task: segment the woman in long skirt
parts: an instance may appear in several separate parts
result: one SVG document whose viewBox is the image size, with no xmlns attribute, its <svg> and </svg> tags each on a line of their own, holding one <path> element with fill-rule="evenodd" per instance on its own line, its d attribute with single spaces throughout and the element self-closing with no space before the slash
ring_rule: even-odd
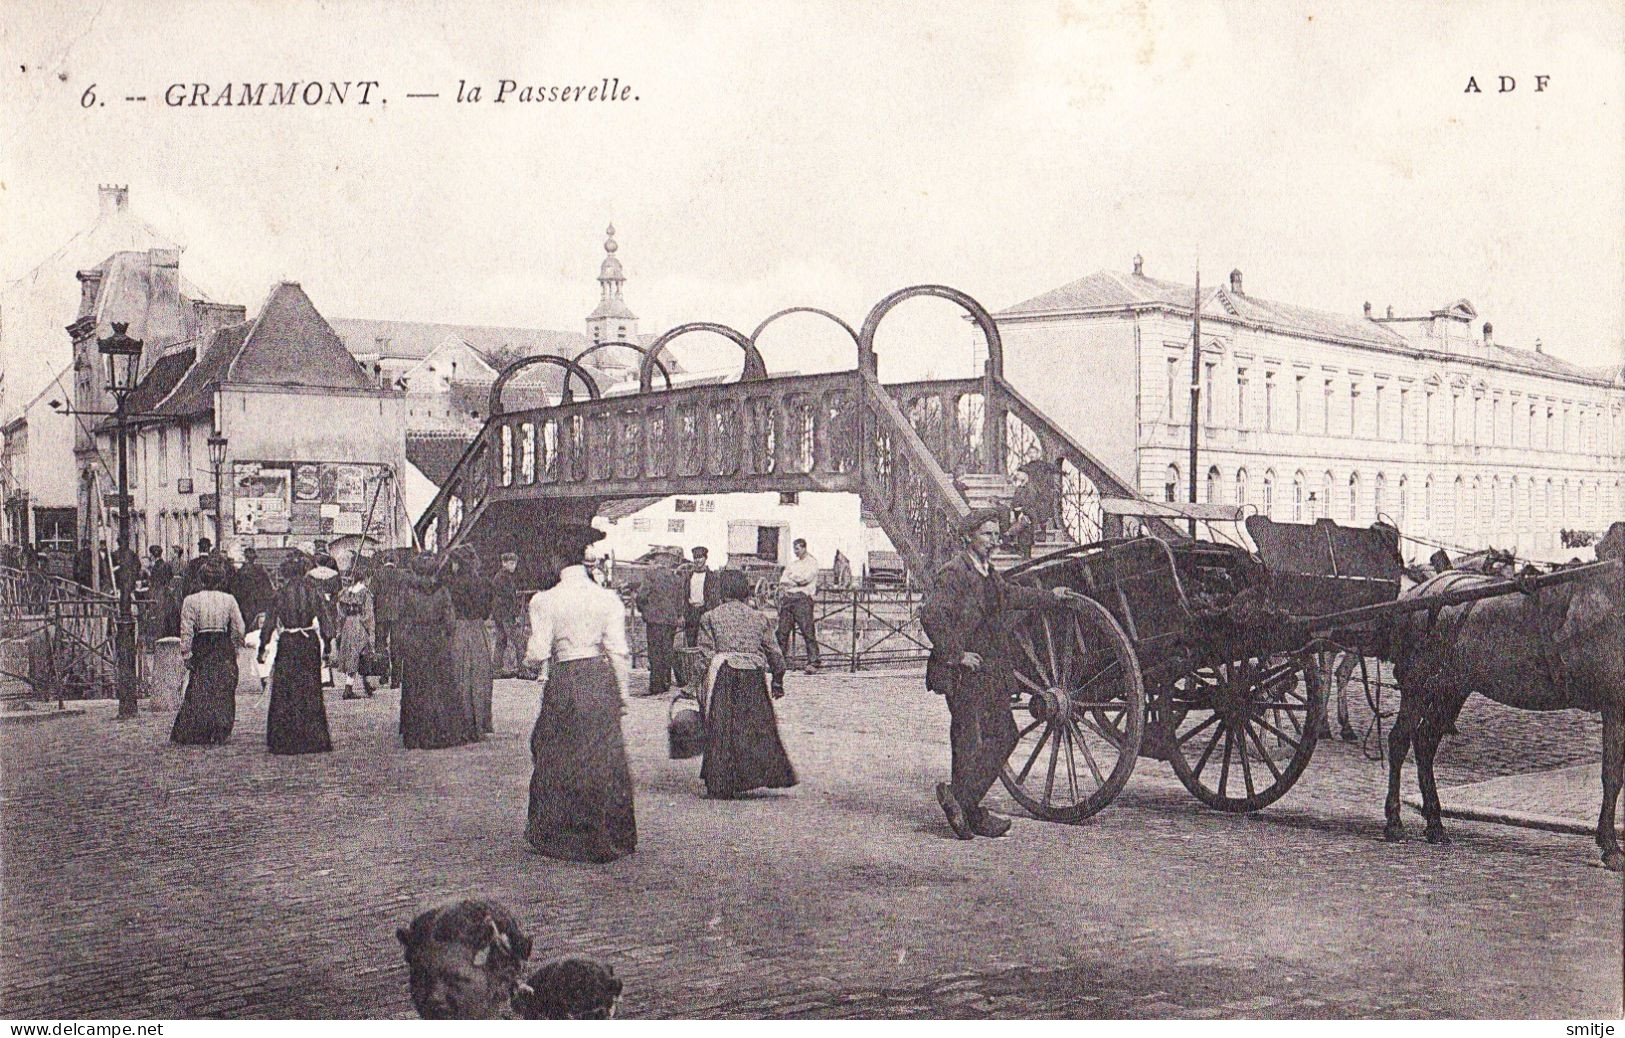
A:
<svg viewBox="0 0 1625 1038">
<path fill-rule="evenodd" d="M 632 854 L 637 843 L 632 784 L 619 723 L 630 675 L 630 654 L 626 639 L 623 602 L 616 593 L 595 585 L 583 564 L 586 547 L 604 534 L 590 527 L 574 525 L 560 531 L 550 561 L 560 572 L 558 585 L 533 597 L 529 607 L 531 633 L 526 652 L 527 664 L 540 668 L 545 691 L 531 740 L 534 770 L 530 786 L 527 840 L 542 855 L 572 861 L 604 863 Z"/>
<path fill-rule="evenodd" d="M 298 754 L 330 751 L 332 747 L 323 698 L 321 672 L 324 645 L 331 636 L 321 591 L 305 576 L 306 561 L 295 554 L 278 569 L 285 582 L 277 593 L 261 630 L 261 646 L 257 658 L 262 662 L 273 633 L 276 637 L 276 652 L 271 675 L 271 691 L 267 722 L 267 746 L 272 754 Z"/>
<path fill-rule="evenodd" d="M 744 572 L 724 569 L 718 578 L 722 603 L 702 618 L 698 642 L 707 674 L 707 745 L 700 774 L 711 798 L 725 799 L 756 788 L 788 788 L 798 782 L 781 740 L 769 692 L 767 673 L 771 671 L 775 696 L 782 695 L 785 662 L 769 619 L 749 605 L 750 584 Z"/>
<path fill-rule="evenodd" d="M 367 676 L 362 673 L 362 655 L 371 649 L 375 635 L 373 598 L 370 590 L 360 575 L 356 575 L 351 583 L 338 595 L 336 603 L 337 625 L 337 645 L 333 657 L 332 669 L 344 676 L 344 699 L 356 699 L 373 696 Z M 354 687 L 358 678 L 363 692 L 357 693 Z"/>
<path fill-rule="evenodd" d="M 234 723 L 238 665 L 237 648 L 244 638 L 244 622 L 235 600 L 223 590 L 226 580 L 224 568 L 211 560 L 199 569 L 200 588 L 184 600 L 180 614 L 180 649 L 189 671 L 185 696 L 172 728 L 171 741 L 182 744 L 223 744 L 229 739 Z"/>
<path fill-rule="evenodd" d="M 410 572 L 402 578 L 399 590 L 399 615 L 392 637 L 392 650 L 400 653 L 402 671 L 400 731 L 407 749 L 439 749 L 461 745 L 479 739 L 468 703 L 454 684 L 451 649 L 454 612 L 449 594 L 436 578 L 438 565 L 434 556 L 424 552 L 413 559 Z"/>
<path fill-rule="evenodd" d="M 492 720 L 493 672 L 487 622 L 491 616 L 494 589 L 491 581 L 482 575 L 478 556 L 472 546 L 460 545 L 450 552 L 445 583 L 452 600 L 455 618 L 451 647 L 453 678 L 461 699 L 465 700 L 474 731 L 482 735 L 494 732 Z"/>
</svg>

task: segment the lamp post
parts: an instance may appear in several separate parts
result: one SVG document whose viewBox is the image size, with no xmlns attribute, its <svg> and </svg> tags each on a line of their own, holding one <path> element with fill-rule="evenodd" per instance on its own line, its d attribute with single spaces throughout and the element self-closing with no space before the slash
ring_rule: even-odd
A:
<svg viewBox="0 0 1625 1038">
<path fill-rule="evenodd" d="M 137 386 L 143 342 L 127 336 L 127 323 L 114 322 L 112 336 L 98 340 L 98 350 L 105 360 L 109 391 L 114 395 L 118 474 L 118 538 L 117 571 L 118 603 L 115 625 L 116 673 L 119 719 L 134 719 L 137 715 L 137 700 L 133 604 L 134 568 L 130 545 L 129 515 L 131 506 L 128 484 L 128 398 Z"/>
<path fill-rule="evenodd" d="M 222 485 L 222 472 L 228 441 L 222 433 L 216 430 L 207 440 L 208 453 L 213 471 L 214 483 L 215 514 L 214 519 L 216 550 L 224 552 L 222 509 L 223 505 L 221 497 Z"/>
</svg>

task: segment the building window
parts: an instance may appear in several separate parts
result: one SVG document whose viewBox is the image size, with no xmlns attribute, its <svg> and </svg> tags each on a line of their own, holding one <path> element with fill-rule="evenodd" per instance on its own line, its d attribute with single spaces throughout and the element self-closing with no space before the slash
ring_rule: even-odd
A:
<svg viewBox="0 0 1625 1038">
<path fill-rule="evenodd" d="M 1332 408 L 1333 388 L 1333 380 L 1329 379 L 1324 380 L 1323 393 L 1322 432 L 1324 436 L 1330 434 L 1330 421 Z"/>
<path fill-rule="evenodd" d="M 1219 488 L 1222 476 L 1217 466 L 1209 468 L 1206 475 L 1205 496 L 1206 504 L 1219 504 Z"/>
<path fill-rule="evenodd" d="M 1402 531 L 1406 524 L 1408 516 L 1409 500 L 1408 477 L 1402 474 L 1398 483 L 1398 494 L 1396 524 Z"/>
<path fill-rule="evenodd" d="M 1348 506 L 1347 519 L 1351 522 L 1356 521 L 1358 517 L 1360 490 L 1360 479 L 1358 473 L 1351 473 L 1348 486 Z"/>
<path fill-rule="evenodd" d="M 157 478 L 160 485 L 165 485 L 169 482 L 168 463 L 168 444 L 167 429 L 160 428 L 157 432 L 156 447 L 158 455 L 157 464 Z"/>
<path fill-rule="evenodd" d="M 1263 427 L 1265 431 L 1272 431 L 1274 427 L 1274 408 L 1275 372 L 1266 372 L 1264 384 L 1264 400 L 1265 410 Z"/>
<path fill-rule="evenodd" d="M 1178 391 L 1178 368 L 1179 358 L 1176 356 L 1168 358 L 1167 377 L 1166 383 L 1167 389 L 1167 421 L 1174 424 L 1178 421 L 1177 407 Z"/>
<path fill-rule="evenodd" d="M 673 501 L 673 511 L 679 513 L 693 513 L 697 512 L 697 503 L 696 499 L 688 498 L 675 498 Z"/>
<path fill-rule="evenodd" d="M 1294 522 L 1302 522 L 1305 491 L 1305 477 L 1301 470 L 1294 474 L 1293 485 L 1292 510 L 1291 517 Z"/>
<path fill-rule="evenodd" d="M 1359 432 L 1358 423 L 1358 404 L 1361 393 L 1357 383 L 1351 382 L 1350 386 L 1348 434 L 1352 437 L 1357 436 Z"/>
<path fill-rule="evenodd" d="M 1203 407 L 1204 411 L 1203 420 L 1205 425 L 1212 426 L 1214 422 L 1215 370 L 1216 365 L 1209 361 L 1204 368 Z"/>
<path fill-rule="evenodd" d="M 793 506 L 799 504 L 799 492 L 779 492 L 779 504 L 782 506 Z"/>
<path fill-rule="evenodd" d="M 1435 410 L 1435 392 L 1430 388 L 1425 390 L 1423 440 L 1430 443 L 1434 441 L 1436 425 Z"/>
<path fill-rule="evenodd" d="M 1408 442 L 1411 434 L 1410 423 L 1408 416 L 1409 402 L 1409 392 L 1407 388 L 1401 387 L 1399 391 L 1399 413 L 1398 417 L 1399 429 L 1399 441 Z"/>
<path fill-rule="evenodd" d="M 1323 474 L 1323 481 L 1319 503 L 1315 511 L 1315 518 L 1330 518 L 1332 511 L 1332 496 L 1334 484 L 1333 474 L 1329 470 Z"/>
<path fill-rule="evenodd" d="M 1238 469 L 1236 477 L 1235 494 L 1235 504 L 1239 507 L 1248 504 L 1248 476 L 1245 469 Z"/>
<path fill-rule="evenodd" d="M 1385 506 L 1386 480 L 1384 474 L 1378 473 L 1374 481 L 1373 496 L 1373 517 L 1379 521 L 1385 519 Z"/>
<path fill-rule="evenodd" d="M 1374 387 L 1374 433 L 1376 438 L 1382 440 L 1384 433 L 1384 410 L 1383 403 L 1385 386 L 1379 383 Z"/>
<path fill-rule="evenodd" d="M 1548 450 L 1553 449 L 1554 445 L 1553 430 L 1555 410 L 1552 406 L 1548 405 L 1545 411 L 1545 420 L 1543 424 L 1542 439 L 1542 448 Z"/>
<path fill-rule="evenodd" d="M 1273 495 L 1275 476 L 1273 470 L 1267 470 L 1263 478 L 1261 509 L 1263 514 L 1267 517 L 1273 517 Z"/>
<path fill-rule="evenodd" d="M 1248 384 L 1247 369 L 1243 367 L 1237 367 L 1236 396 L 1236 426 L 1238 430 L 1247 428 L 1247 388 Z"/>
<path fill-rule="evenodd" d="M 1169 465 L 1165 473 L 1164 490 L 1164 501 L 1169 502 L 1174 502 L 1178 500 L 1179 479 L 1179 472 L 1177 466 Z"/>
<path fill-rule="evenodd" d="M 1431 520 L 1433 508 L 1433 482 L 1430 474 L 1425 479 L 1421 507 L 1421 520 L 1425 524 Z"/>
<path fill-rule="evenodd" d="M 1454 444 L 1462 442 L 1460 423 L 1460 393 L 1452 392 L 1451 396 L 1450 419 L 1450 443 Z"/>
<path fill-rule="evenodd" d="M 1303 429 L 1303 416 L 1304 400 L 1303 387 L 1305 378 L 1302 374 L 1294 377 L 1294 431 L 1302 433 Z"/>
<path fill-rule="evenodd" d="M 1466 513 L 1465 482 L 1463 477 L 1459 476 L 1454 481 L 1453 522 L 1454 536 L 1458 543 L 1465 541 L 1467 532 L 1466 519 Z"/>
<path fill-rule="evenodd" d="M 1492 423 L 1490 439 L 1491 445 L 1498 445 L 1501 441 L 1500 429 L 1501 425 L 1501 398 L 1497 394 L 1492 400 L 1492 408 L 1491 417 Z"/>
<path fill-rule="evenodd" d="M 685 529 L 686 520 L 675 518 L 669 518 L 667 522 L 667 533 L 683 533 Z"/>
</svg>

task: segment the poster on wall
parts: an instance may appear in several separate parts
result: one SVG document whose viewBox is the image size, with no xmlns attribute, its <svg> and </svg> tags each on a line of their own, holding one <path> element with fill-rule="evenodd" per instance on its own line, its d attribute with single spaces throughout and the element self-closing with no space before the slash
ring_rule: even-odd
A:
<svg viewBox="0 0 1625 1038">
<path fill-rule="evenodd" d="M 264 537 L 278 535 L 285 541 L 312 540 L 365 533 L 386 543 L 393 537 L 396 506 L 389 483 L 392 474 L 386 465 L 359 463 L 264 461 L 234 463 L 234 533 L 251 537 L 260 545 Z"/>
</svg>

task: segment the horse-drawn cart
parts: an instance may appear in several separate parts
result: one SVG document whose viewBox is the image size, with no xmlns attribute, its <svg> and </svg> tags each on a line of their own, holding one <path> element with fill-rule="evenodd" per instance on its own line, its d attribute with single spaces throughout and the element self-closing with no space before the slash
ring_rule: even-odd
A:
<svg viewBox="0 0 1625 1038">
<path fill-rule="evenodd" d="M 1393 528 L 1350 529 L 1322 520 L 1312 525 L 1275 523 L 1255 515 L 1246 523 L 1259 554 L 1230 545 L 1144 536 L 1069 548 L 1011 570 L 1006 576 L 1021 583 L 1070 589 L 1069 609 L 1023 611 L 1009 618 L 1011 706 L 1020 736 L 1001 777 L 1012 797 L 1037 818 L 1074 822 L 1103 809 L 1124 787 L 1141 755 L 1168 761 L 1184 787 L 1207 806 L 1230 812 L 1256 811 L 1282 797 L 1302 775 L 1315 748 L 1325 697 L 1316 657 L 1326 640 L 1376 656 L 1386 620 L 1405 612 L 1431 610 L 1469 600 L 1458 595 L 1399 600 L 1403 566 Z M 1518 593 L 1579 578 L 1609 562 L 1471 591 L 1472 599 Z"/>
</svg>

